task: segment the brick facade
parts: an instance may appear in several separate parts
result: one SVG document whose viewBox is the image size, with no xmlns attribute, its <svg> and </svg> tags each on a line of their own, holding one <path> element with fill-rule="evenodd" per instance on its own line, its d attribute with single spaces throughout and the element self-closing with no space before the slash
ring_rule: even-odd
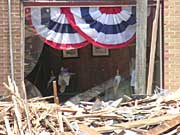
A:
<svg viewBox="0 0 180 135">
<path fill-rule="evenodd" d="M 0 45 L 0 95 L 4 95 L 5 88 L 3 87 L 2 82 L 7 82 L 7 76 L 10 75 L 10 56 L 9 49 L 8 22 L 8 0 L 1 0 L 0 3 Z M 21 36 L 24 34 L 21 34 L 21 5 L 20 0 L 11 0 L 11 4 L 12 8 L 11 7 L 12 13 L 12 35 L 14 62 L 15 81 L 16 81 L 19 86 L 23 76 L 22 59 L 23 54 L 21 48 L 22 50 L 21 41 Z"/>
<path fill-rule="evenodd" d="M 165 71 L 165 88 L 171 90 L 175 90 L 179 88 L 180 88 L 180 1 L 178 0 L 165 0 L 164 3 L 164 29 L 164 37 L 165 41 L 164 50 L 164 61 L 165 61 L 164 65 Z"/>
<path fill-rule="evenodd" d="M 164 57 L 165 80 L 165 88 L 167 89 L 174 90 L 180 87 L 180 44 L 180 26 L 179 28 L 180 22 L 180 4 L 179 0 L 164 0 L 165 6 L 165 12 L 164 21 L 165 25 L 164 34 L 165 43 L 164 50 Z M 12 9 L 12 25 L 13 45 L 14 63 L 15 79 L 18 84 L 20 84 L 21 80 L 23 80 L 23 58 L 24 54 L 23 41 L 23 36 L 22 35 L 24 27 L 20 24 L 23 23 L 23 19 L 21 10 L 22 6 L 20 0 L 11 0 L 12 4 L 11 3 Z M 7 82 L 7 76 L 10 75 L 10 63 L 9 48 L 8 27 L 8 5 L 7 0 L 1 0 L 0 3 L 0 13 L 1 11 L 0 20 L 0 92 L 2 96 L 3 94 L 5 89 L 2 84 L 2 82 Z"/>
</svg>

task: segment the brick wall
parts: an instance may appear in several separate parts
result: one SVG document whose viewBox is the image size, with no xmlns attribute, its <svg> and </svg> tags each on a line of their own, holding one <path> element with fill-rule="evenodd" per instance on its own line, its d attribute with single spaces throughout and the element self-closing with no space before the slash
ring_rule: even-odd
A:
<svg viewBox="0 0 180 135">
<path fill-rule="evenodd" d="M 165 45 L 164 56 L 165 54 L 165 67 L 164 65 L 165 71 L 165 87 L 166 89 L 175 90 L 179 88 L 180 88 L 180 1 L 178 0 L 165 0 L 164 6 L 165 10 L 164 23 L 165 27 L 164 31 Z"/>
<path fill-rule="evenodd" d="M 10 75 L 10 63 L 9 46 L 8 27 L 8 5 L 7 1 L 9 0 L 1 0 L 0 3 L 0 45 L 0 95 L 3 95 L 5 90 L 5 89 L 2 84 L 2 82 L 7 82 L 7 76 Z M 11 4 L 12 8 L 11 7 L 12 13 L 12 32 L 13 38 L 12 36 L 13 44 L 14 63 L 15 80 L 17 83 L 19 85 L 22 79 L 22 65 L 21 44 L 21 5 L 20 0 L 11 0 Z"/>
<path fill-rule="evenodd" d="M 164 65 L 165 71 L 165 88 L 168 89 L 174 90 L 180 87 L 180 44 L 180 10 L 180 1 L 178 0 L 164 0 L 165 6 L 165 14 L 164 19 L 165 27 L 164 31 L 165 43 L 164 53 L 165 57 L 165 67 Z M 0 3 L 0 14 L 1 12 L 0 19 L 0 95 L 4 95 L 3 94 L 5 90 L 2 84 L 2 82 L 7 82 L 7 76 L 10 75 L 10 62 L 9 53 L 8 26 L 8 6 L 7 0 L 1 0 Z M 20 0 L 11 0 L 12 4 L 12 23 L 13 47 L 15 74 L 15 80 L 19 85 L 21 81 L 23 76 L 23 68 L 22 61 L 23 53 L 23 49 L 21 41 L 21 7 Z"/>
</svg>

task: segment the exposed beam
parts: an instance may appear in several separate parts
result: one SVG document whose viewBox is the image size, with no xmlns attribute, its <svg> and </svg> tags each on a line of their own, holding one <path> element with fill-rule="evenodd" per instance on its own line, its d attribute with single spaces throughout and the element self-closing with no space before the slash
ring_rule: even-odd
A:
<svg viewBox="0 0 180 135">
<path fill-rule="evenodd" d="M 129 0 L 131 1 L 126 2 L 128 1 L 63 1 L 55 2 L 57 1 L 53 2 L 46 2 L 48 1 L 44 2 L 24 2 L 24 6 L 103 6 L 101 5 L 106 6 L 107 4 L 107 6 L 111 5 L 113 6 L 124 5 L 135 4 L 134 0 Z"/>
<path fill-rule="evenodd" d="M 131 5 L 137 6 L 136 5 L 136 0 L 119 0 L 121 1 L 113 0 L 92 0 L 90 1 L 86 0 L 82 1 L 84 0 L 79 1 L 75 0 L 77 1 L 68 0 L 64 1 L 44 1 L 39 2 L 37 1 L 32 2 L 31 0 L 31 2 L 27 0 L 28 1 L 24 1 L 24 6 L 110 6 L 108 5 L 114 6 Z M 148 0 L 148 4 L 155 4 L 155 1 L 151 0 Z"/>
<path fill-rule="evenodd" d="M 147 91 L 147 95 L 151 95 L 152 93 L 153 86 L 154 70 L 155 57 L 156 51 L 156 44 L 157 40 L 158 26 L 159 15 L 160 5 L 160 0 L 157 0 L 156 8 L 155 17 L 153 23 L 152 34 L 151 45 L 150 60 L 149 65 L 148 80 Z"/>
<path fill-rule="evenodd" d="M 136 3 L 136 19 L 137 23 L 136 30 L 136 85 L 135 90 L 136 94 L 143 95 L 146 93 L 146 54 L 147 36 L 147 14 L 148 0 L 137 0 Z"/>
</svg>

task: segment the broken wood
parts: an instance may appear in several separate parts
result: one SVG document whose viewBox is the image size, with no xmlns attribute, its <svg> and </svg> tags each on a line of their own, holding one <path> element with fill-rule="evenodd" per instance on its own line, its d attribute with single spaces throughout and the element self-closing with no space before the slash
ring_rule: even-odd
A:
<svg viewBox="0 0 180 135">
<path fill-rule="evenodd" d="M 152 34 L 151 45 L 151 49 L 149 61 L 149 69 L 148 74 L 147 89 L 147 95 L 151 95 L 152 93 L 153 75 L 154 77 L 154 65 L 155 61 L 156 45 L 157 38 L 158 22 L 159 16 L 160 4 L 160 0 L 157 0 L 156 3 L 156 8 L 155 17 L 153 23 Z"/>
<path fill-rule="evenodd" d="M 152 118 L 140 120 L 127 122 L 113 125 L 112 126 L 108 126 L 95 128 L 96 131 L 100 133 L 110 132 L 111 131 L 119 129 L 126 129 L 140 127 L 142 126 L 155 125 L 165 121 L 170 120 L 178 116 L 176 115 L 166 115 L 164 116 L 163 116 Z"/>
<path fill-rule="evenodd" d="M 83 133 L 88 133 L 90 135 L 101 135 L 101 134 L 97 132 L 97 131 L 92 128 L 87 127 L 87 126 L 80 124 L 79 127 L 80 127 L 80 131 L 85 132 Z"/>
<path fill-rule="evenodd" d="M 70 102 L 63 105 L 59 105 L 42 101 L 46 98 L 38 98 L 27 100 L 25 94 L 25 99 L 20 97 L 17 90 L 13 91 L 13 87 L 6 84 L 6 88 L 8 88 L 12 93 L 11 97 L 12 101 L 4 102 L 0 102 L 0 116 L 4 117 L 1 115 L 8 116 L 0 120 L 0 134 L 4 135 L 11 134 L 10 131 L 13 134 L 29 134 L 31 130 L 33 135 L 41 135 L 46 133 L 52 135 L 59 134 L 70 135 L 74 135 L 80 132 L 96 135 L 103 133 L 109 134 L 111 131 L 112 135 L 116 134 L 125 133 L 129 132 L 145 134 L 150 133 L 152 134 L 156 132 L 159 133 L 173 133 L 179 132 L 180 110 L 180 94 L 179 90 L 169 93 L 162 93 L 148 97 L 144 99 L 139 99 L 123 103 L 121 98 L 115 101 L 111 101 L 103 102 L 101 99 L 101 104 L 98 104 L 100 109 L 93 111 L 94 102 L 81 102 L 77 105 Z M 23 125 L 20 129 L 19 125 Z M 173 129 L 170 132 L 169 129 Z M 30 123 L 30 126 L 27 124 Z"/>
<path fill-rule="evenodd" d="M 29 107 L 27 99 L 27 95 L 24 82 L 22 82 L 22 87 L 24 95 L 24 107 L 26 115 L 28 128 L 29 132 L 30 135 L 32 135 L 31 127 L 32 127 L 30 120 L 30 114 Z"/>
<path fill-rule="evenodd" d="M 57 92 L 57 86 L 56 81 L 53 81 L 53 88 L 54 100 L 54 104 L 55 102 L 58 106 L 60 104 L 59 101 L 58 95 Z"/>
<path fill-rule="evenodd" d="M 64 121 L 67 125 L 70 130 L 74 133 L 75 133 L 75 131 L 71 126 L 67 118 L 63 116 L 64 117 L 62 117 Z"/>
<path fill-rule="evenodd" d="M 90 89 L 82 93 L 78 94 L 75 96 L 69 99 L 69 101 L 70 101 L 75 104 L 79 104 L 81 101 L 81 100 L 85 101 L 89 101 L 96 97 L 102 93 L 106 91 L 111 90 L 113 86 L 112 87 L 113 81 L 113 79 L 111 79 L 107 81 L 102 84 L 101 84 Z"/>
<path fill-rule="evenodd" d="M 56 112 L 58 113 L 58 117 L 59 127 L 61 133 L 64 132 L 63 122 L 62 113 L 63 112 Z"/>
<path fill-rule="evenodd" d="M 146 131 L 146 135 L 149 135 L 162 134 L 167 131 L 174 128 L 176 126 L 180 124 L 180 115 L 170 120 L 166 121 L 158 126 L 152 129 L 150 129 L 147 133 Z"/>
<path fill-rule="evenodd" d="M 10 126 L 9 120 L 7 116 L 4 117 L 5 125 L 7 132 L 8 135 L 12 135 L 12 132 Z"/>
</svg>

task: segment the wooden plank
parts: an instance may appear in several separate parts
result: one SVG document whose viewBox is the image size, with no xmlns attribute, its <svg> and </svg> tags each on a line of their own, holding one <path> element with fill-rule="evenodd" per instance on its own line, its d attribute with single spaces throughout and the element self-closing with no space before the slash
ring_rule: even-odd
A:
<svg viewBox="0 0 180 135">
<path fill-rule="evenodd" d="M 94 1 L 96 0 L 91 1 L 93 0 L 75 1 L 70 0 L 68 1 L 47 1 L 35 2 L 29 1 L 29 2 L 27 1 L 23 2 L 23 5 L 27 7 L 31 6 L 35 7 L 34 6 L 59 6 L 57 7 L 62 6 L 79 6 L 77 7 L 84 6 L 111 6 L 109 5 L 114 6 L 119 6 L 134 5 L 136 4 L 136 0 L 119 0 L 121 1 L 113 0 L 98 0 Z M 148 0 L 149 5 L 150 4 L 154 4 L 156 2 L 153 0 Z"/>
<path fill-rule="evenodd" d="M 5 122 L 5 126 L 7 131 L 7 135 L 12 135 L 12 133 L 9 121 L 8 116 L 4 116 L 6 117 L 3 117 Z"/>
<path fill-rule="evenodd" d="M 22 83 L 22 88 L 24 95 L 23 93 L 24 97 L 24 109 L 26 114 L 27 122 L 29 133 L 31 135 L 32 135 L 32 126 L 30 120 L 30 114 L 31 116 L 28 103 L 27 99 L 27 95 L 25 85 L 23 81 Z"/>
<path fill-rule="evenodd" d="M 121 102 L 121 106 L 124 106 L 135 105 L 135 102 L 138 102 L 138 104 L 148 103 L 153 102 L 157 100 L 157 98 L 148 98 L 148 97 L 144 99 L 135 100 L 122 103 Z"/>
<path fill-rule="evenodd" d="M 74 135 L 74 133 L 70 132 L 65 132 L 60 134 L 64 135 Z"/>
<path fill-rule="evenodd" d="M 53 92 L 54 96 L 54 101 L 57 105 L 61 104 L 59 102 L 59 100 L 57 92 L 57 86 L 56 81 L 53 81 L 53 90 L 54 94 Z"/>
<path fill-rule="evenodd" d="M 63 117 L 62 119 L 63 115 L 62 117 L 62 112 L 58 112 L 58 116 L 59 128 L 61 133 L 64 132 L 63 121 Z"/>
<path fill-rule="evenodd" d="M 156 6 L 156 10 L 155 17 L 153 23 L 152 35 L 151 46 L 150 58 L 149 65 L 148 79 L 147 90 L 147 95 L 151 95 L 152 93 L 152 87 L 154 72 L 155 55 L 156 51 L 156 46 L 157 36 L 158 24 L 159 14 L 160 4 L 160 0 L 157 0 Z"/>
<path fill-rule="evenodd" d="M 140 95 L 145 94 L 146 86 L 146 53 L 147 35 L 147 8 L 148 0 L 137 0 L 136 7 L 136 26 L 136 82 L 135 93 Z"/>
<path fill-rule="evenodd" d="M 94 1 L 87 1 L 83 0 L 85 1 L 52 1 L 54 2 L 50 1 L 52 2 L 47 1 L 39 2 L 24 2 L 24 6 L 49 6 L 47 5 L 54 6 L 66 6 L 64 7 L 71 6 L 103 6 L 110 5 L 117 6 L 121 5 L 136 4 L 136 0 L 122 0 L 120 1 L 114 0 L 98 1 L 100 0 Z"/>
<path fill-rule="evenodd" d="M 150 135 L 161 134 L 169 130 L 170 129 L 171 129 L 180 124 L 180 116 L 178 116 L 169 121 L 167 121 L 160 125 L 154 128 L 149 130 L 146 134 L 146 135 Z"/>
<path fill-rule="evenodd" d="M 110 119 L 123 120 L 124 118 L 122 116 L 114 114 L 108 114 L 98 113 L 96 114 L 84 114 L 76 116 L 71 116 L 67 118 L 70 119 L 74 119 L 87 118 L 93 118 L 97 117 L 102 118 Z"/>
<path fill-rule="evenodd" d="M 70 124 L 67 118 L 63 116 L 63 118 L 62 116 L 63 120 L 71 131 L 73 133 L 75 133 L 75 131 Z"/>
<path fill-rule="evenodd" d="M 159 20 L 159 43 L 160 45 L 159 46 L 160 50 L 159 48 L 160 58 L 160 88 L 163 89 L 163 21 L 162 23 L 163 17 L 162 19 L 163 14 L 162 9 L 163 11 L 163 6 L 161 3 L 160 7 L 160 11 L 159 15 L 160 13 Z"/>
<path fill-rule="evenodd" d="M 157 117 L 145 119 L 144 120 L 140 120 L 127 122 L 122 123 L 113 125 L 111 126 L 107 126 L 95 128 L 96 131 L 100 133 L 110 132 L 111 131 L 119 129 L 125 129 L 134 128 L 138 127 L 143 126 L 155 125 L 165 121 L 170 120 L 176 117 L 180 116 L 180 115 L 166 115 L 158 117 Z"/>
<path fill-rule="evenodd" d="M 84 125 L 79 125 L 80 129 L 81 132 L 88 133 L 90 135 L 100 135 L 100 133 L 99 133 L 95 130 L 92 128 L 90 128 Z"/>
<path fill-rule="evenodd" d="M 110 80 L 106 81 L 99 85 L 89 89 L 84 92 L 78 94 L 68 100 L 69 101 L 73 103 L 74 104 L 79 104 L 81 101 L 82 100 L 86 99 L 86 101 L 90 101 L 92 99 L 96 97 L 100 94 L 106 91 L 111 90 L 113 86 L 112 85 L 113 83 L 113 79 L 108 79 Z"/>
</svg>

